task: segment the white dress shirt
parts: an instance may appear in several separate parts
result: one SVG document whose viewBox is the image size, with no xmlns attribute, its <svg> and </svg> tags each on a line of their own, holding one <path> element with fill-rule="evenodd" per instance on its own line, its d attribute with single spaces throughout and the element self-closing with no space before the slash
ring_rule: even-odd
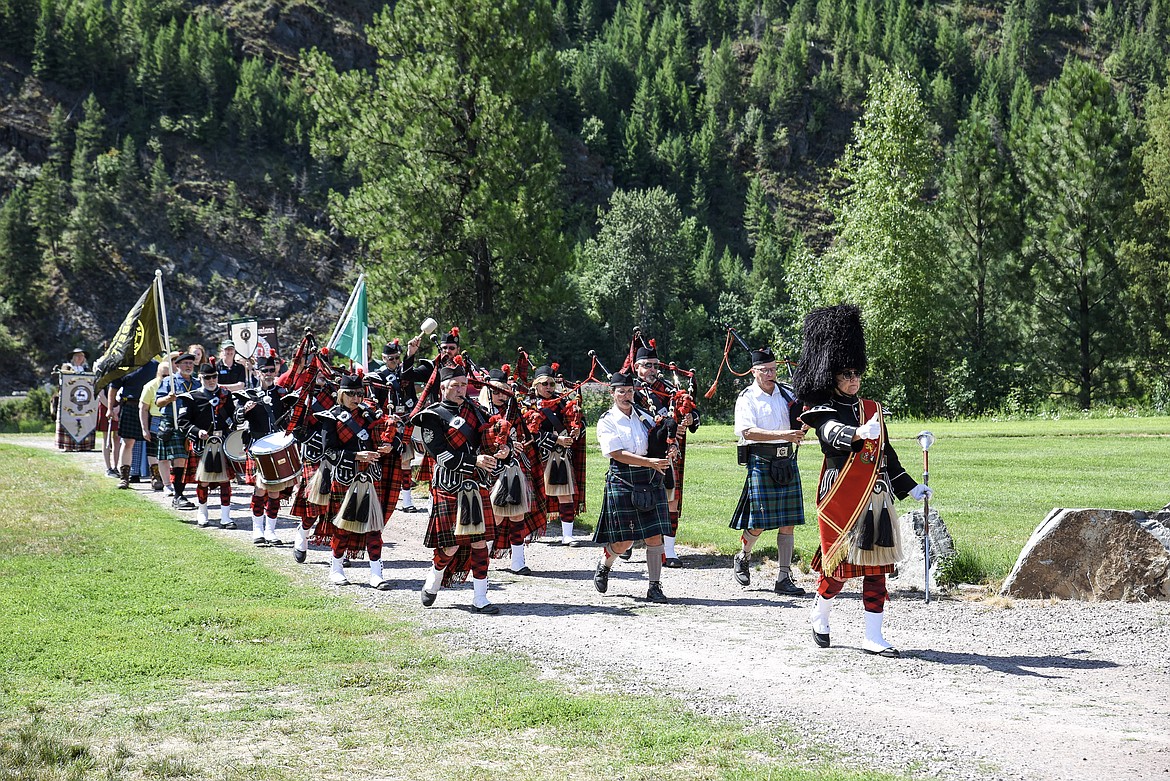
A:
<svg viewBox="0 0 1170 781">
<path fill-rule="evenodd" d="M 645 457 L 648 450 L 648 436 L 643 422 L 633 410 L 628 417 L 615 405 L 597 420 L 597 439 L 602 453 L 608 457 L 610 453 L 621 450 Z"/>
<path fill-rule="evenodd" d="M 781 391 L 780 383 L 776 383 L 771 394 L 765 393 L 755 381 L 741 393 L 735 404 L 734 429 L 741 445 L 769 442 L 781 443 L 783 439 L 755 440 L 749 441 L 744 438 L 744 432 L 749 429 L 787 431 L 793 428 L 788 414 L 789 399 Z"/>
</svg>

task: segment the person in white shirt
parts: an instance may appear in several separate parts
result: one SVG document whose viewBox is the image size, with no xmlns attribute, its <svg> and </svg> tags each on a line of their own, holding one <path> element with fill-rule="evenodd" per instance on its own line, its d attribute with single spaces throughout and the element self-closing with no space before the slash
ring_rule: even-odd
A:
<svg viewBox="0 0 1170 781">
<path fill-rule="evenodd" d="M 599 522 L 593 540 L 605 545 L 594 572 L 594 585 L 599 593 L 607 593 L 610 570 L 620 555 L 638 540 L 645 540 L 649 583 L 646 600 L 657 603 L 668 602 L 660 586 L 664 546 L 663 538 L 671 530 L 664 476 L 670 465 L 669 458 L 647 458 L 650 431 L 654 423 L 653 416 L 633 405 L 634 385 L 632 375 L 619 372 L 611 375 L 610 384 L 615 405 L 598 420 L 597 437 L 601 452 L 610 459 Z"/>
<path fill-rule="evenodd" d="M 740 463 L 746 465 L 747 473 L 741 496 L 729 526 L 741 531 L 741 549 L 733 558 L 733 575 L 741 586 L 750 586 L 750 554 L 761 534 L 769 530 L 777 530 L 778 572 L 773 590 L 784 596 L 802 596 L 807 592 L 793 581 L 791 564 L 794 547 L 794 527 L 805 523 L 803 499 L 796 455 L 799 443 L 804 439 L 805 429 L 795 418 L 799 414 L 793 389 L 776 381 L 777 362 L 771 350 L 764 348 L 752 352 L 752 373 L 755 381 L 739 394 L 735 407 L 734 429 L 739 439 Z"/>
</svg>

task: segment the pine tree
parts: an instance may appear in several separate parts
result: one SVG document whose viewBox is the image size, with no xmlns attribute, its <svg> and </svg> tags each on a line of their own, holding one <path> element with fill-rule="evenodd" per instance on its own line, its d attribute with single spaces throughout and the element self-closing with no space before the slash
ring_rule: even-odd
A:
<svg viewBox="0 0 1170 781">
<path fill-rule="evenodd" d="M 28 189 L 22 186 L 12 191 L 0 206 L 0 298 L 4 299 L 25 318 L 40 310 L 41 257 L 37 247 L 37 234 L 31 218 L 31 198 Z"/>
<path fill-rule="evenodd" d="M 84 269 L 97 262 L 99 240 L 106 204 L 106 195 L 98 185 L 94 159 L 100 151 L 105 130 L 105 113 L 95 96 L 91 93 L 83 105 L 83 117 L 76 128 L 73 159 L 71 188 L 75 205 L 70 215 L 66 237 L 75 268 Z"/>
<path fill-rule="evenodd" d="M 1083 410 L 1091 407 L 1095 394 L 1108 388 L 1111 368 L 1127 357 L 1120 347 L 1127 324 L 1121 297 L 1123 286 L 1117 255 L 1132 220 L 1133 195 L 1137 188 L 1132 150 L 1136 129 L 1129 124 L 1108 80 L 1090 64 L 1070 59 L 1037 108 L 1018 155 L 1026 189 L 1026 246 L 1032 259 L 1041 338 L 1046 346 L 1037 357 L 1053 378 L 1067 383 L 1052 390 L 1069 390 Z"/>
<path fill-rule="evenodd" d="M 64 157 L 66 150 L 68 129 L 64 112 L 59 105 L 54 107 L 50 115 L 51 140 L 49 153 L 31 193 L 31 216 L 38 229 L 38 243 L 51 256 L 56 257 L 59 253 L 68 215 L 68 186 L 64 179 Z"/>
</svg>

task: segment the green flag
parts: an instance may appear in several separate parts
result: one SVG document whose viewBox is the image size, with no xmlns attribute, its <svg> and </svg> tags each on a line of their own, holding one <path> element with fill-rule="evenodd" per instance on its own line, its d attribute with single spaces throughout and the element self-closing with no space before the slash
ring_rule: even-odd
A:
<svg viewBox="0 0 1170 781">
<path fill-rule="evenodd" d="M 332 347 L 333 352 L 348 358 L 363 369 L 367 368 L 368 342 L 367 311 L 367 302 L 365 282 L 363 278 L 358 281 L 348 313 L 344 313 Z"/>
<path fill-rule="evenodd" d="M 111 382 L 148 363 L 164 349 L 163 333 L 160 327 L 158 285 L 157 279 L 142 295 L 128 314 L 111 340 L 109 348 L 94 364 L 95 389 L 100 390 Z"/>
</svg>

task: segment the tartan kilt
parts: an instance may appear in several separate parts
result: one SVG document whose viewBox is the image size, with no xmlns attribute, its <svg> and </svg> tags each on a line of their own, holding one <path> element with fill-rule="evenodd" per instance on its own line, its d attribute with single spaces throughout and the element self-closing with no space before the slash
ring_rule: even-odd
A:
<svg viewBox="0 0 1170 781">
<path fill-rule="evenodd" d="M 381 459 L 381 479 L 375 481 L 375 488 L 384 511 L 384 518 L 387 523 L 395 511 L 399 496 L 405 481 L 404 476 L 405 471 L 402 465 L 402 452 L 395 450 Z"/>
<path fill-rule="evenodd" d="M 175 429 L 171 429 L 167 434 L 157 434 L 152 443 L 155 449 L 155 456 L 160 461 L 172 461 L 176 459 L 184 459 L 188 457 L 188 451 L 185 438 L 182 433 Z"/>
<path fill-rule="evenodd" d="M 295 488 L 290 514 L 303 520 L 316 518 L 325 512 L 325 508 L 307 501 L 307 496 L 309 484 L 319 468 L 319 463 L 306 463 L 302 464 L 302 478 Z"/>
<path fill-rule="evenodd" d="M 731 529 L 744 530 L 751 529 L 764 531 L 805 524 L 803 496 L 798 472 L 794 481 L 788 485 L 779 485 L 771 477 L 767 460 L 751 454 L 747 466 L 747 473 L 739 501 L 729 525 Z"/>
<path fill-rule="evenodd" d="M 455 534 L 458 504 L 457 494 L 432 488 L 432 506 L 427 530 L 424 536 L 423 545 L 428 548 L 444 548 L 456 546 L 469 546 L 474 542 L 495 540 L 495 521 L 488 489 L 480 485 L 479 492 L 483 506 L 485 529 L 484 534 L 466 535 Z"/>
<path fill-rule="evenodd" d="M 666 492 L 656 471 L 648 467 L 635 467 L 611 460 L 603 494 L 602 507 L 593 541 L 600 543 L 643 540 L 658 535 L 670 536 L 671 528 Z M 642 512 L 633 507 L 632 490 L 621 481 L 636 485 L 657 484 L 658 488 L 654 510 Z"/>
<path fill-rule="evenodd" d="M 194 485 L 198 482 L 196 478 L 201 458 L 201 456 L 195 454 L 193 443 L 189 440 L 186 441 L 187 458 L 184 470 L 184 483 L 188 485 Z M 233 462 L 223 453 L 222 458 L 224 470 L 227 476 L 225 482 L 233 482 L 236 472 Z"/>
<path fill-rule="evenodd" d="M 583 437 L 574 443 L 570 451 L 570 457 L 574 490 L 572 500 L 576 507 L 576 516 L 584 513 L 586 509 L 586 451 Z M 540 459 L 537 449 L 533 446 L 533 463 L 539 468 L 532 478 L 534 487 L 539 483 L 539 490 L 546 503 L 546 523 L 558 521 L 562 518 L 559 509 L 562 499 L 567 505 L 569 497 L 557 497 L 549 496 L 545 487 L 544 478 L 545 462 Z"/>
<path fill-rule="evenodd" d="M 94 451 L 96 444 L 96 430 L 91 432 L 79 442 L 75 440 L 63 426 L 58 423 L 56 427 L 56 447 L 60 450 L 68 452 L 73 452 Z"/>
<path fill-rule="evenodd" d="M 139 407 L 136 399 L 133 404 L 133 410 L 127 411 L 124 407 L 119 417 L 118 432 L 119 436 L 124 439 L 140 440 L 144 439 L 138 412 Z"/>
<path fill-rule="evenodd" d="M 877 565 L 862 565 L 844 561 L 839 564 L 834 572 L 828 575 L 834 579 L 843 581 L 853 578 L 893 573 L 895 564 Z M 824 575 L 822 561 L 821 549 L 818 545 L 810 564 L 811 569 Z"/>
</svg>

